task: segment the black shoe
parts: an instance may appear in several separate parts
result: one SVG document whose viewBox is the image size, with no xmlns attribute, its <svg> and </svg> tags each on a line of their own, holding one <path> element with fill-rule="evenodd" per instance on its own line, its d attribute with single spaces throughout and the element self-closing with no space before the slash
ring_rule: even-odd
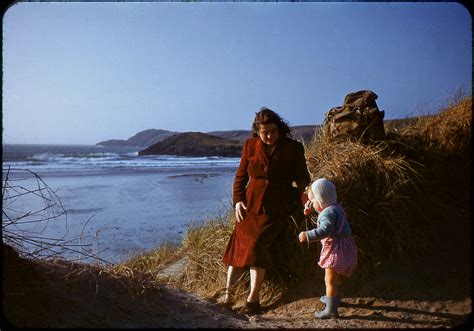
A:
<svg viewBox="0 0 474 331">
<path fill-rule="evenodd" d="M 230 310 L 233 310 L 234 302 L 230 300 L 223 300 L 217 303 L 219 304 L 219 305 Z"/>
<path fill-rule="evenodd" d="M 255 315 L 260 313 L 261 311 L 261 307 L 259 301 L 254 302 L 250 302 L 246 301 L 245 305 L 242 310 L 243 315 L 244 314 L 251 315 Z"/>
</svg>

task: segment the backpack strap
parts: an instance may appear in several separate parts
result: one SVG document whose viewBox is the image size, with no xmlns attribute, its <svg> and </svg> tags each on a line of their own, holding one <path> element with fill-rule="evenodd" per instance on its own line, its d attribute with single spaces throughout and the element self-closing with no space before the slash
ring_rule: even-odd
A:
<svg viewBox="0 0 474 331">
<path fill-rule="evenodd" d="M 338 229 L 335 233 L 335 236 L 340 236 L 344 225 L 347 220 L 347 217 L 345 213 L 344 209 L 341 208 L 342 212 L 342 221 L 341 219 L 340 224 Z"/>
</svg>

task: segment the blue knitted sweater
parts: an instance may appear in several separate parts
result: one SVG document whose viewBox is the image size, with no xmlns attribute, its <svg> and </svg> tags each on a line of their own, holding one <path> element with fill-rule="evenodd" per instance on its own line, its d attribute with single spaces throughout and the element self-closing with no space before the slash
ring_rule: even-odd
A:
<svg viewBox="0 0 474 331">
<path fill-rule="evenodd" d="M 317 228 L 307 231 L 306 232 L 308 241 L 312 241 L 319 240 L 335 235 L 340 226 L 340 225 L 343 220 L 344 210 L 342 206 L 338 203 L 327 207 L 320 212 L 317 219 Z M 351 235 L 352 232 L 350 227 L 349 222 L 345 222 L 340 235 L 344 236 Z"/>
</svg>

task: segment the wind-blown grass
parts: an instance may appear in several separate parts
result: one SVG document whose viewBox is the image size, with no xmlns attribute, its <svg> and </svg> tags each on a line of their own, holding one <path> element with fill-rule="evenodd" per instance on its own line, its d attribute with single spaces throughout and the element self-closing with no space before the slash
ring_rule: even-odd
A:
<svg viewBox="0 0 474 331">
<path fill-rule="evenodd" d="M 405 239 L 413 230 L 413 226 L 421 226 L 420 222 L 409 224 L 415 214 L 423 215 L 417 209 L 411 198 L 411 193 L 417 190 L 417 185 L 421 178 L 417 168 L 421 165 L 409 161 L 404 156 L 393 154 L 385 143 L 381 142 L 368 145 L 352 141 L 347 141 L 343 143 L 333 143 L 326 138 L 323 132 L 316 132 L 314 142 L 307 150 L 306 154 L 312 179 L 324 177 L 335 183 L 338 194 L 338 199 L 344 207 L 349 217 L 352 230 L 359 248 L 361 265 L 373 264 L 387 258 L 399 257 L 407 253 L 412 254 L 418 250 L 419 243 L 407 244 Z"/>
</svg>

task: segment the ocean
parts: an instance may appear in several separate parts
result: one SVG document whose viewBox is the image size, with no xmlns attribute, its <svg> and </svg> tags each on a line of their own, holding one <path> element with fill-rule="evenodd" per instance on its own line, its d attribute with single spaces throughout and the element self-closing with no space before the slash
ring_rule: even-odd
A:
<svg viewBox="0 0 474 331">
<path fill-rule="evenodd" d="M 3 238 L 20 237 L 33 239 L 22 241 L 23 249 L 31 252 L 38 249 L 38 242 L 45 246 L 44 255 L 54 255 L 71 260 L 81 259 L 88 262 L 95 259 L 85 258 L 90 255 L 97 256 L 96 262 L 104 261 L 118 263 L 138 253 L 149 251 L 165 243 L 177 243 L 182 240 L 189 226 L 196 226 L 207 220 L 224 215 L 230 210 L 233 178 L 239 163 L 239 158 L 210 157 L 184 157 L 160 155 L 152 156 L 138 156 L 139 147 L 113 147 L 66 145 L 7 145 L 2 145 L 2 185 L 3 191 L 2 220 Z"/>
</svg>

